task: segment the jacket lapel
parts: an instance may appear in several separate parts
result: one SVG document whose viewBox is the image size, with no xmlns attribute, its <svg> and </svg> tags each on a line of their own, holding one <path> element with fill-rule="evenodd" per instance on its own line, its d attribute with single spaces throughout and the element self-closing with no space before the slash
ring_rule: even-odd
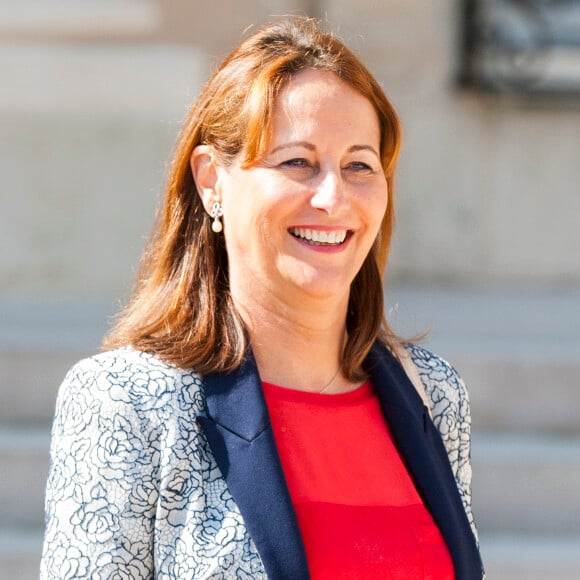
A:
<svg viewBox="0 0 580 580">
<path fill-rule="evenodd" d="M 249 532 L 257 548 L 269 578 L 276 580 L 301 580 L 309 578 L 306 556 L 295 514 L 278 455 L 259 376 L 253 357 L 250 352 L 245 362 L 232 374 L 213 374 L 204 376 L 207 416 L 198 418 L 217 463 L 239 508 Z"/>
<path fill-rule="evenodd" d="M 382 409 L 402 457 L 426 506 L 444 537 L 454 563 L 456 580 L 473 580 L 482 578 L 482 566 L 478 548 L 462 504 L 457 487 L 442 440 L 419 396 L 400 364 L 386 348 L 377 342 L 373 347 L 366 361 L 366 369 L 370 374 L 381 403 Z"/>
<path fill-rule="evenodd" d="M 274 439 L 258 373 L 253 357 L 250 352 L 244 363 L 231 374 L 212 374 L 204 376 L 207 416 L 198 417 L 213 454 L 244 519 L 249 532 L 257 548 L 269 578 L 276 580 L 307 580 L 309 576 L 305 551 Z M 460 498 L 444 445 L 419 396 L 399 363 L 385 347 L 377 342 L 364 363 L 379 397 L 382 409 L 401 454 L 422 498 L 445 539 L 453 560 L 457 580 L 480 580 L 482 576 L 480 555 Z"/>
</svg>

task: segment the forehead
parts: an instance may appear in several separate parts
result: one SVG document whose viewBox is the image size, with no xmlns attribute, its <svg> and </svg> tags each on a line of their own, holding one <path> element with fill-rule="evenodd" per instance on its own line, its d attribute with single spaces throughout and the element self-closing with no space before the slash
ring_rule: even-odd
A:
<svg viewBox="0 0 580 580">
<path fill-rule="evenodd" d="M 326 128 L 334 131 L 347 132 L 376 141 L 380 140 L 380 129 L 378 115 L 372 103 L 363 95 L 332 72 L 313 70 L 306 70 L 299 73 L 287 82 L 278 95 L 273 111 L 274 137 L 277 132 L 300 131 Z"/>
</svg>

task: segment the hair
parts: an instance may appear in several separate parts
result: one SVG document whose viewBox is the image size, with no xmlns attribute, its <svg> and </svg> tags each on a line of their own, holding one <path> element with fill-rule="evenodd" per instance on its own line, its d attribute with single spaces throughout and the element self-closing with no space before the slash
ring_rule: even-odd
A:
<svg viewBox="0 0 580 580">
<path fill-rule="evenodd" d="M 397 114 L 377 82 L 359 58 L 315 20 L 304 17 L 285 17 L 265 26 L 247 38 L 228 56 L 206 83 L 189 111 L 178 138 L 169 172 L 165 197 L 159 210 L 156 223 L 141 260 L 133 295 L 102 344 L 105 349 L 126 346 L 153 353 L 169 363 L 201 373 L 232 371 L 243 361 L 249 341 L 245 327 L 234 305 L 229 289 L 227 252 L 223 236 L 212 232 L 210 218 L 204 210 L 190 167 L 190 158 L 195 147 L 202 144 L 211 145 L 219 162 L 227 165 L 237 158 L 248 168 L 266 153 L 272 131 L 274 104 L 282 88 L 301 71 L 311 69 L 333 73 L 370 101 L 377 113 L 381 132 L 380 155 L 388 186 L 388 205 L 376 241 L 351 285 L 346 324 L 348 335 L 343 355 L 343 372 L 350 380 L 358 380 L 364 375 L 362 364 L 376 338 L 395 348 L 396 338 L 385 320 L 382 284 L 394 223 L 394 174 L 401 138 Z"/>
</svg>

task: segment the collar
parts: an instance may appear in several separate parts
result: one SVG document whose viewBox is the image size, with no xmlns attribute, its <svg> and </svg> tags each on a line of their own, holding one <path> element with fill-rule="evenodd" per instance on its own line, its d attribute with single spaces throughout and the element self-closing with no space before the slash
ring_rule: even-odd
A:
<svg viewBox="0 0 580 580">
<path fill-rule="evenodd" d="M 269 578 L 277 580 L 300 580 L 309 578 L 306 556 L 297 521 L 278 455 L 256 364 L 252 353 L 248 352 L 244 361 L 234 372 L 209 374 L 203 377 L 207 413 L 198 418 L 216 461 L 238 506 L 259 553 Z M 386 347 L 377 341 L 365 361 L 365 368 L 370 375 L 380 400 L 381 406 L 402 456 L 418 490 L 445 539 L 453 560 L 457 580 L 481 580 L 482 568 L 477 545 L 466 516 L 443 442 L 419 396 L 398 361 Z"/>
</svg>

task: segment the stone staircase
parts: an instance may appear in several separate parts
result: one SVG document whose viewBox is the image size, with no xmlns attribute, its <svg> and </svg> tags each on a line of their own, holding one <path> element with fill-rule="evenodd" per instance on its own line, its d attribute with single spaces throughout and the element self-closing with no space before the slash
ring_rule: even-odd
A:
<svg viewBox="0 0 580 580">
<path fill-rule="evenodd" d="M 57 389 L 67 369 L 76 361 L 96 351 L 113 307 L 106 297 L 124 294 L 153 215 L 164 166 L 186 108 L 207 74 L 208 56 L 202 48 L 173 44 L 159 39 L 162 16 L 156 0 L 6 0 L 0 4 L 0 69 L 3 73 L 0 94 L 0 170 L 3 194 L 8 201 L 0 213 L 0 245 L 3 249 L 0 267 L 0 580 L 25 580 L 37 578 L 43 531 L 43 499 L 48 467 L 50 428 Z M 127 239 L 142 240 L 133 246 Z"/>
<path fill-rule="evenodd" d="M 96 351 L 112 308 L 108 295 L 122 296 L 140 248 L 126 242 L 143 238 L 153 213 L 155 191 L 180 117 L 207 70 L 207 56 L 194 48 L 156 42 L 160 17 L 156 3 L 150 0 L 8 0 L 0 4 L 0 63 L 3 85 L 0 94 L 0 175 L 12 202 L 0 212 L 0 245 L 3 249 L 0 282 L 0 580 L 29 580 L 37 577 L 42 540 L 44 488 L 47 474 L 50 427 L 57 389 L 67 369 L 79 359 Z M 479 525 L 484 559 L 490 580 L 564 580 L 580 578 L 580 324 L 580 291 L 560 291 L 431 289 L 397 286 L 387 292 L 392 321 L 401 334 L 410 335 L 433 328 L 425 344 L 457 366 L 470 388 L 473 412 L 474 508 Z"/>
<path fill-rule="evenodd" d="M 407 287 L 388 292 L 392 319 L 403 334 L 411 335 L 432 327 L 426 345 L 452 362 L 466 381 L 470 391 L 473 419 L 473 487 L 474 509 L 480 532 L 481 547 L 489 580 L 570 580 L 580 578 L 580 422 L 580 293 L 576 289 L 543 291 L 521 289 L 495 290 L 420 289 Z"/>
<path fill-rule="evenodd" d="M 0 580 L 27 580 L 37 578 L 44 522 L 43 503 L 49 458 L 50 428 L 58 386 L 67 370 L 77 360 L 95 352 L 105 328 L 108 312 L 100 305 L 65 303 L 61 301 L 36 302 L 25 300 L 11 300 L 0 303 L 0 442 L 0 463 L 2 470 L 0 481 Z"/>
<path fill-rule="evenodd" d="M 474 507 L 480 530 L 482 551 L 490 580 L 570 580 L 580 578 L 580 425 L 575 417 L 580 407 L 580 334 L 580 296 L 570 293 L 481 292 L 450 290 L 430 290 L 399 287 L 389 291 L 389 304 L 398 303 L 398 309 L 390 315 L 398 329 L 406 334 L 433 326 L 427 345 L 453 362 L 470 387 L 474 421 L 473 436 Z M 104 303 L 27 302 L 23 300 L 0 303 L 0 465 L 4 466 L 0 486 L 0 580 L 27 580 L 36 578 L 42 540 L 44 486 L 48 467 L 49 431 L 57 388 L 69 366 L 81 358 L 95 352 L 112 308 Z"/>
</svg>

